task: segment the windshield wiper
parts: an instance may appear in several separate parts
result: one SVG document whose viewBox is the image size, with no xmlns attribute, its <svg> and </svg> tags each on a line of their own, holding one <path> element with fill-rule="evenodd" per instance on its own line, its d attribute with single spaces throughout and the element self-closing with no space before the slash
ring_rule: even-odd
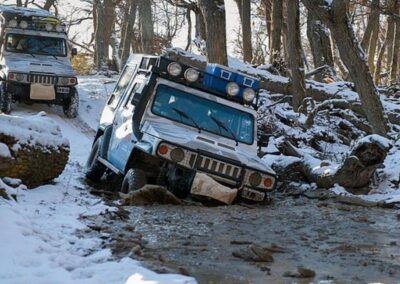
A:
<svg viewBox="0 0 400 284">
<path fill-rule="evenodd" d="M 234 132 L 229 128 L 222 122 L 218 119 L 216 118 L 212 115 L 210 115 L 210 118 L 216 123 L 218 127 L 222 128 L 229 133 L 230 133 L 230 134 L 236 143 L 236 146 L 240 145 L 239 144 L 239 142 Z"/>
<path fill-rule="evenodd" d="M 192 121 L 196 128 L 198 129 L 199 133 L 201 133 L 201 128 L 195 120 L 186 113 L 185 112 L 174 107 L 171 109 L 177 113 L 177 114 L 181 116 L 181 118 L 183 117 Z"/>
</svg>

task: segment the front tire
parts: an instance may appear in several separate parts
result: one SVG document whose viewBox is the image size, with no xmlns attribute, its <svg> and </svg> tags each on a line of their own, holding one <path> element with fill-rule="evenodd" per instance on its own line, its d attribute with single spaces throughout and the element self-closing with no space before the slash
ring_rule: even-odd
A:
<svg viewBox="0 0 400 284">
<path fill-rule="evenodd" d="M 93 146 L 90 154 L 87 161 L 86 166 L 86 172 L 85 174 L 86 178 L 94 182 L 99 182 L 101 179 L 106 169 L 106 167 L 98 161 L 100 151 L 102 138 L 101 137 L 96 140 L 96 141 Z"/>
<path fill-rule="evenodd" d="M 79 104 L 79 95 L 76 89 L 74 88 L 72 95 L 64 102 L 63 109 L 64 113 L 67 118 L 75 118 L 78 116 Z"/>
<path fill-rule="evenodd" d="M 129 169 L 127 173 L 126 173 L 122 183 L 121 190 L 122 193 L 127 193 L 132 192 L 138 190 L 147 184 L 147 179 L 146 175 L 144 171 L 139 169 Z"/>
<path fill-rule="evenodd" d="M 6 93 L 2 91 L 0 94 L 0 112 L 3 113 L 8 114 L 11 112 L 12 96 L 10 93 Z"/>
</svg>

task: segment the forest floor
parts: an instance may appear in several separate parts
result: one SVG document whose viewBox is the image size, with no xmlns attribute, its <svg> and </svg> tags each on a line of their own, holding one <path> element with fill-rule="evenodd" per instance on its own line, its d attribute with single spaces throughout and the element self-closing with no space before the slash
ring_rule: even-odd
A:
<svg viewBox="0 0 400 284">
<path fill-rule="evenodd" d="M 15 221 L 26 230 L 13 242 L 5 238 L 11 256 L 16 256 L 15 252 L 21 250 L 21 259 L 8 263 L 4 258 L 2 262 L 19 271 L 21 277 L 9 276 L 17 282 L 32 274 L 37 278 L 30 278 L 30 283 L 41 283 L 45 279 L 57 283 L 65 279 L 89 283 L 95 283 L 107 279 L 107 283 L 118 283 L 137 272 L 145 278 L 130 283 L 151 283 L 155 280 L 159 283 L 193 283 L 191 279 L 172 274 L 165 275 L 155 274 L 127 260 L 132 258 L 140 261 L 151 270 L 162 273 L 178 273 L 192 276 L 200 283 L 358 283 L 372 282 L 395 283 L 400 279 L 400 210 L 396 207 L 388 209 L 373 207 L 355 206 L 339 203 L 336 199 L 318 195 L 306 197 L 302 195 L 290 196 L 277 193 L 272 204 L 261 206 L 242 204 L 227 206 L 212 207 L 193 202 L 180 206 L 160 205 L 144 207 L 127 206 L 115 211 L 115 203 L 107 199 L 100 200 L 88 192 L 94 188 L 83 179 L 83 169 L 107 93 L 113 86 L 104 84 L 110 78 L 87 77 L 80 80 L 81 103 L 79 119 L 70 120 L 63 118 L 61 110 L 40 106 L 17 105 L 12 115 L 29 116 L 44 110 L 58 123 L 71 144 L 71 155 L 69 163 L 63 174 L 52 184 L 22 193 L 14 212 L 21 215 Z M 249 261 L 250 248 L 265 248 L 267 262 Z M 41 239 L 40 260 L 41 268 L 38 273 L 37 240 L 30 245 L 28 239 Z M 99 189 L 114 189 L 114 184 L 104 184 Z M 298 278 L 312 275 L 315 271 L 315 278 Z M 28 228 L 32 224 L 32 232 L 27 233 Z M 0 206 L 7 213 L 8 208 Z M 313 270 L 308 271 L 297 267 Z"/>
</svg>

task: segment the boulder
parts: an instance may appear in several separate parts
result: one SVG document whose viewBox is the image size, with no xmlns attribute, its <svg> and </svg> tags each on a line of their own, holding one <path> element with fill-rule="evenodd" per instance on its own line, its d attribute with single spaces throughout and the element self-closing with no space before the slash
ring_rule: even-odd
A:
<svg viewBox="0 0 400 284">
<path fill-rule="evenodd" d="M 126 206 L 142 206 L 156 204 L 169 204 L 178 205 L 182 204 L 181 200 L 168 191 L 166 187 L 155 185 L 146 185 L 138 190 L 131 192 L 127 194 L 120 193 L 122 200 L 122 204 Z"/>
<path fill-rule="evenodd" d="M 64 169 L 68 161 L 69 155 L 69 142 L 63 136 L 60 128 L 51 118 L 47 117 L 45 113 L 41 113 L 28 117 L 20 117 L 0 114 L 0 177 L 8 177 L 21 179 L 23 183 L 30 187 L 36 186 L 47 182 L 59 176 Z"/>
</svg>

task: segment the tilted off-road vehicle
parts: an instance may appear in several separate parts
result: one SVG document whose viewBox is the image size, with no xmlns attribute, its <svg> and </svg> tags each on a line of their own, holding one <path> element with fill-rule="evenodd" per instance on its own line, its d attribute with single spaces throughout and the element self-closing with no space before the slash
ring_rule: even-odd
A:
<svg viewBox="0 0 400 284">
<path fill-rule="evenodd" d="M 76 89 L 77 79 L 71 66 L 70 57 L 76 54 L 76 49 L 69 50 L 68 39 L 64 25 L 54 16 L 45 10 L 24 8 L 0 4 L 0 112 L 10 113 L 12 101 L 20 101 L 29 103 L 40 103 L 61 105 L 66 116 L 72 118 L 77 116 L 79 101 L 78 94 Z"/>
<path fill-rule="evenodd" d="M 99 126 L 87 164 L 86 177 L 93 181 L 100 181 L 106 169 L 124 177 L 121 192 L 137 190 L 147 183 L 166 185 L 169 190 L 179 197 L 183 197 L 190 193 L 191 184 L 196 173 L 205 173 L 221 184 L 238 189 L 238 195 L 242 198 L 260 202 L 266 200 L 268 193 L 275 187 L 275 173 L 257 157 L 256 112 L 255 108 L 258 98 L 259 80 L 231 69 L 210 63 L 204 71 L 172 60 L 165 56 L 153 56 L 133 54 L 129 59 L 121 74 L 120 78 L 103 111 Z"/>
</svg>

